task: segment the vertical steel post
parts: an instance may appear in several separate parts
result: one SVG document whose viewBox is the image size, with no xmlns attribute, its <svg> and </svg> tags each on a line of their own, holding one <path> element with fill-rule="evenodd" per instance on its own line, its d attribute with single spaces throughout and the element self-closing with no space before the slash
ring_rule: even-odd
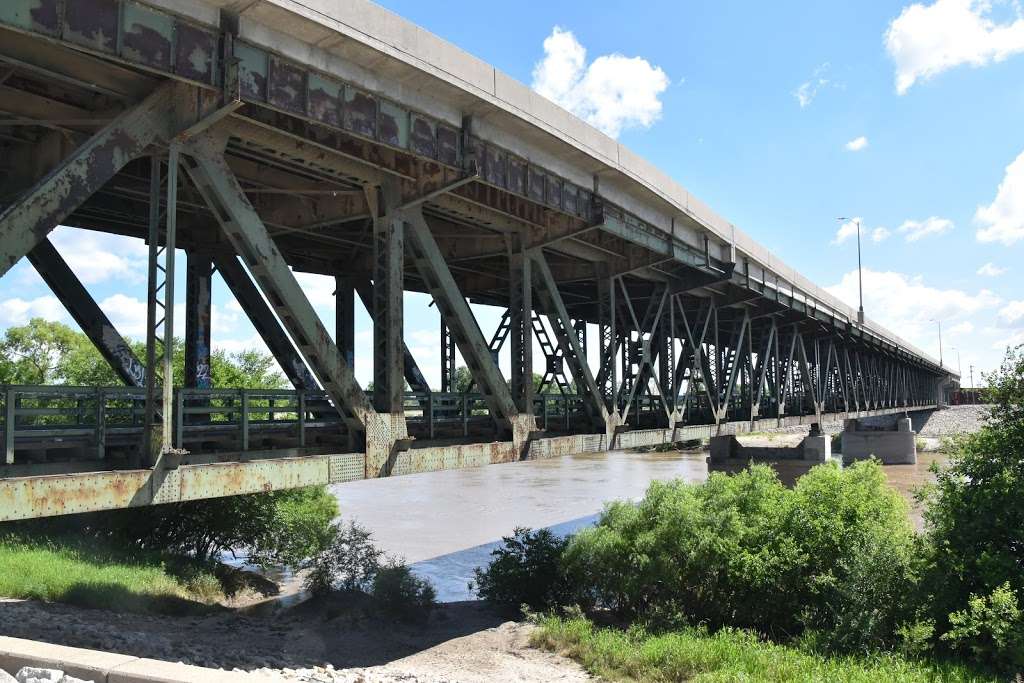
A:
<svg viewBox="0 0 1024 683">
<path fill-rule="evenodd" d="M 344 358 L 350 366 L 354 368 L 354 323 L 355 313 L 354 302 L 355 290 L 351 277 L 338 275 L 335 279 L 336 335 L 335 340 L 339 350 Z"/>
<path fill-rule="evenodd" d="M 381 413 L 401 414 L 403 410 L 404 370 L 403 342 L 404 220 L 392 211 L 399 201 L 396 187 L 369 188 L 368 193 L 377 193 L 378 197 L 373 223 L 374 282 L 373 292 L 374 344 L 374 408 Z"/>
<path fill-rule="evenodd" d="M 525 252 L 522 238 L 517 237 L 509 246 L 509 269 L 510 279 L 509 302 L 509 325 L 511 360 L 511 391 L 518 410 L 521 414 L 533 414 L 533 389 L 532 336 L 532 284 L 531 263 Z"/>
<path fill-rule="evenodd" d="M 158 319 L 158 306 L 162 305 L 158 299 L 162 289 L 159 279 L 160 263 L 161 179 L 162 168 L 160 159 L 153 155 L 150 161 L 149 215 L 148 238 L 147 332 L 146 343 L 145 384 L 146 390 L 144 416 L 143 448 L 141 457 L 136 459 L 136 464 L 150 465 L 155 460 L 154 453 L 160 446 L 161 437 L 155 433 L 158 428 L 156 424 L 158 392 L 157 343 L 157 330 L 162 321 Z"/>
<path fill-rule="evenodd" d="M 455 352 L 456 346 L 453 341 L 450 330 L 442 314 L 440 320 L 441 358 L 441 392 L 444 393 L 454 392 L 456 390 L 455 383 L 456 367 Z"/>
<path fill-rule="evenodd" d="M 172 144 L 169 151 L 168 159 L 164 259 L 165 279 L 164 284 L 163 365 L 163 388 L 162 397 L 163 414 L 162 453 L 171 450 L 173 429 L 172 413 L 174 381 L 173 376 L 174 310 L 176 227 L 179 150 L 177 145 Z"/>
<path fill-rule="evenodd" d="M 212 259 L 207 255 L 188 252 L 186 258 L 185 357 L 184 386 L 189 388 L 208 389 L 212 387 L 210 358 L 211 354 L 211 287 L 213 270 Z"/>
</svg>

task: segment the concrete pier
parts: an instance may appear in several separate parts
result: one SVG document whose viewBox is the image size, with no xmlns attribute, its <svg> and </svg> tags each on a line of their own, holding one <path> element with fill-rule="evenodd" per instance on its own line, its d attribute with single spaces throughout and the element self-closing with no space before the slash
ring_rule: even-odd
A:
<svg viewBox="0 0 1024 683">
<path fill-rule="evenodd" d="M 849 462 L 875 457 L 885 465 L 916 464 L 917 460 L 916 443 L 916 434 L 911 427 L 911 418 L 902 416 L 891 426 L 870 426 L 857 419 L 846 419 L 841 437 L 841 444 L 843 460 Z"/>
<path fill-rule="evenodd" d="M 770 465 L 778 474 L 781 481 L 788 486 L 795 484 L 796 480 L 815 466 L 833 461 L 830 437 L 823 434 L 816 423 L 808 435 L 796 447 L 772 446 L 743 446 L 734 435 L 715 436 L 710 439 L 710 455 L 707 460 L 709 472 L 737 473 L 750 466 L 751 463 L 764 463 Z"/>
</svg>

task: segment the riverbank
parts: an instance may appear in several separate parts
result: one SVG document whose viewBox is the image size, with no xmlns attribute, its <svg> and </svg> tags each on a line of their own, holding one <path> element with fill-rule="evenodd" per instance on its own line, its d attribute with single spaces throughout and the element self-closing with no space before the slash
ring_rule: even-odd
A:
<svg viewBox="0 0 1024 683">
<path fill-rule="evenodd" d="M 355 681 L 422 683 L 482 683 L 509 679 L 526 683 L 589 681 L 591 677 L 578 665 L 560 655 L 530 647 L 531 626 L 506 621 L 477 601 L 441 605 L 424 624 L 406 624 L 369 616 L 322 601 L 308 603 L 267 616 L 249 616 L 237 610 L 199 616 L 163 617 L 76 608 L 68 605 L 19 600 L 0 600 L 0 630 L 4 635 L 225 670 L 250 671 L 268 680 L 313 681 L 320 683 L 351 683 Z"/>
</svg>

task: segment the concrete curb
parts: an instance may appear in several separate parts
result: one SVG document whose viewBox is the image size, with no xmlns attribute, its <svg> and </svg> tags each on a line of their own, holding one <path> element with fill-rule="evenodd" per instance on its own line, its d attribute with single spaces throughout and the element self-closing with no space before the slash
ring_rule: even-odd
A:
<svg viewBox="0 0 1024 683">
<path fill-rule="evenodd" d="M 262 675 L 226 671 L 119 654 L 58 645 L 0 635 L 0 668 L 14 675 L 23 667 L 32 666 L 62 670 L 68 675 L 97 683 L 268 683 L 278 679 Z"/>
</svg>

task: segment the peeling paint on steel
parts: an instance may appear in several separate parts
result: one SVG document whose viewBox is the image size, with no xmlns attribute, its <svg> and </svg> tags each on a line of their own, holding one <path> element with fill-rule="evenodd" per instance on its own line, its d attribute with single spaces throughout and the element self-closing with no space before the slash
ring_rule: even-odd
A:
<svg viewBox="0 0 1024 683">
<path fill-rule="evenodd" d="M 271 54 L 269 61 L 269 72 L 267 102 L 271 104 L 285 110 L 297 113 L 304 113 L 306 109 L 306 72 L 295 64 Z"/>
<path fill-rule="evenodd" d="M 68 40 L 103 52 L 114 53 L 117 47 L 119 8 L 116 0 L 74 0 L 65 4 L 65 26 L 64 37 Z"/>
<path fill-rule="evenodd" d="M 135 3 L 125 3 L 124 8 L 124 25 L 122 57 L 158 69 L 169 71 L 171 67 L 173 27 L 174 22 L 170 16 L 156 12 Z"/>
<path fill-rule="evenodd" d="M 375 139 L 377 128 L 377 102 L 373 97 L 366 93 L 346 85 L 345 91 L 344 120 L 345 128 L 359 135 Z"/>
<path fill-rule="evenodd" d="M 177 21 L 175 29 L 175 73 L 184 78 L 207 84 L 214 84 L 217 80 L 214 75 L 214 66 L 216 58 L 217 42 L 217 35 L 213 32 L 196 27 L 181 21 Z"/>
</svg>

